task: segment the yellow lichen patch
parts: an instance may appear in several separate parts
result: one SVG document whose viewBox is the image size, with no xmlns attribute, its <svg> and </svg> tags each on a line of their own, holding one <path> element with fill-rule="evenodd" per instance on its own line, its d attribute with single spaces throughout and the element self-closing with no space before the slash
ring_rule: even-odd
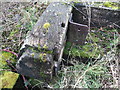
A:
<svg viewBox="0 0 120 90">
<path fill-rule="evenodd" d="M 15 84 L 19 76 L 19 74 L 8 71 L 5 71 L 3 75 L 0 76 L 0 80 L 2 85 L 1 84 L 2 88 L 13 88 L 13 87 Z"/>
<path fill-rule="evenodd" d="M 48 29 L 50 26 L 50 22 L 49 24 L 48 22 L 44 24 L 43 27 L 44 29 Z"/>
<path fill-rule="evenodd" d="M 41 52 L 39 55 L 40 60 L 44 59 L 43 58 L 43 54 Z"/>
<path fill-rule="evenodd" d="M 46 56 L 46 53 L 43 53 L 43 56 Z"/>
<path fill-rule="evenodd" d="M 43 58 L 43 62 L 46 62 L 48 60 L 44 59 Z"/>
<path fill-rule="evenodd" d="M 47 61 L 44 57 L 42 61 L 45 62 Z M 46 55 L 46 53 L 43 53 L 43 57 L 47 56 Z"/>
<path fill-rule="evenodd" d="M 34 53 L 32 53 L 31 56 L 34 57 Z"/>
<path fill-rule="evenodd" d="M 48 48 L 46 44 L 42 47 L 45 49 L 47 49 Z"/>
<path fill-rule="evenodd" d="M 39 55 L 40 61 L 45 62 L 47 61 L 45 57 L 46 55 L 46 53 L 40 53 Z"/>
<path fill-rule="evenodd" d="M 38 50 L 42 49 L 41 48 L 40 43 L 36 46 L 38 46 Z"/>
</svg>

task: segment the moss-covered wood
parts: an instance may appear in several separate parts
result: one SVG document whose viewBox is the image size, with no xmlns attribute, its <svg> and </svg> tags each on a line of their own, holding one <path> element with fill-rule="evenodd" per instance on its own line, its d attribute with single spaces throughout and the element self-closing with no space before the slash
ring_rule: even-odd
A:
<svg viewBox="0 0 120 90">
<path fill-rule="evenodd" d="M 18 70 L 19 73 L 21 74 L 35 78 L 49 81 L 51 79 L 52 75 L 57 68 L 59 68 L 59 65 L 61 60 L 64 47 L 64 45 L 66 38 L 66 34 L 68 23 L 69 17 L 71 13 L 72 8 L 71 6 L 66 4 L 60 3 L 54 2 L 56 3 L 51 3 L 43 13 L 36 24 L 31 32 L 29 32 L 24 43 L 21 48 L 21 51 L 19 55 L 19 59 L 16 66 Z"/>
</svg>

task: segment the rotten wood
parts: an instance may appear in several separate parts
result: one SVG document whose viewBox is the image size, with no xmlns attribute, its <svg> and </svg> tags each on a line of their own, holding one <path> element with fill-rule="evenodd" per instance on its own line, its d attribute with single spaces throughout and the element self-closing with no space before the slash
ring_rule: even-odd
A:
<svg viewBox="0 0 120 90">
<path fill-rule="evenodd" d="M 29 32 L 24 43 L 21 48 L 20 54 L 19 55 L 19 59 L 16 65 L 16 67 L 18 71 L 18 73 L 35 78 L 43 80 L 49 81 L 54 73 L 56 73 L 57 69 L 59 69 L 59 65 L 61 61 L 63 51 L 64 47 L 64 44 L 66 40 L 66 33 L 68 25 L 68 21 L 72 10 L 72 7 L 69 5 L 61 3 L 55 2 L 53 3 L 51 3 L 43 13 L 36 24 L 31 32 Z"/>
</svg>

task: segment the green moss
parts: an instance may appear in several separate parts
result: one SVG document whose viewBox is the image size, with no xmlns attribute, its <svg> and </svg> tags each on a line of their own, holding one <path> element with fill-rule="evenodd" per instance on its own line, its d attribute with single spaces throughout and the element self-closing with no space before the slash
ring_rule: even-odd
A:
<svg viewBox="0 0 120 90">
<path fill-rule="evenodd" d="M 106 7 L 111 7 L 112 3 L 110 2 L 105 2 L 102 4 Z"/>
<path fill-rule="evenodd" d="M 33 52 L 29 55 L 31 55 L 31 57 L 35 58 L 35 54 L 36 55 L 38 55 L 36 57 L 39 58 L 40 62 L 46 62 L 47 61 L 46 58 L 47 53 L 48 54 L 52 54 L 54 52 L 51 50 L 47 50 L 48 48 L 45 44 L 43 48 L 39 47 L 41 46 L 39 44 L 37 49 L 37 47 L 29 47 L 27 48 L 31 51 L 28 52 Z M 36 62 L 36 58 L 34 61 Z"/>
<path fill-rule="evenodd" d="M 45 78 L 46 77 L 45 73 L 41 71 L 40 74 L 40 76 Z"/>
<path fill-rule="evenodd" d="M 34 53 L 39 53 L 39 51 L 34 49 L 33 47 L 32 50 Z"/>
<path fill-rule="evenodd" d="M 41 50 L 41 47 L 39 43 L 38 46 L 38 50 Z"/>
<path fill-rule="evenodd" d="M 43 59 L 43 56 L 41 52 L 39 55 L 40 61 L 44 60 Z"/>
<path fill-rule="evenodd" d="M 105 54 L 106 51 L 109 51 L 112 46 L 113 45 L 118 43 L 118 37 L 116 34 L 114 37 L 113 33 L 114 35 L 117 31 L 116 29 L 110 30 L 106 29 L 102 29 L 104 30 L 102 31 L 99 30 L 98 32 L 95 28 L 93 33 L 92 31 L 90 34 L 91 35 L 88 35 L 86 39 L 87 43 L 86 44 L 82 46 L 78 45 L 73 45 L 71 44 L 73 43 L 67 42 L 64 50 L 64 54 L 68 54 L 74 56 L 84 57 L 91 58 L 96 58 L 101 55 Z"/>
<path fill-rule="evenodd" d="M 73 47 L 72 48 L 67 46 L 67 48 L 65 48 L 64 53 L 67 54 L 69 53 L 69 55 L 77 56 L 82 57 L 90 57 L 88 58 L 92 57 L 96 57 L 100 54 L 96 52 L 99 52 L 97 48 L 94 44 L 87 44 L 83 46 L 77 46 L 77 45 Z M 71 50 L 68 49 L 71 48 Z M 68 50 L 69 50 L 69 51 L 68 52 Z M 66 51 L 67 51 L 67 52 L 66 53 Z"/>
<path fill-rule="evenodd" d="M 106 1 L 108 2 L 104 2 L 103 4 L 105 7 L 109 7 L 116 10 L 120 8 L 118 3 L 114 2 L 112 2 Z"/>
<path fill-rule="evenodd" d="M 17 30 L 13 30 L 11 31 L 9 36 L 8 39 L 12 39 L 18 32 L 19 34 L 19 29 L 15 29 Z"/>
<path fill-rule="evenodd" d="M 10 63 L 15 63 L 17 61 L 14 59 L 14 55 L 8 52 L 1 51 L 3 52 L 0 52 L 1 53 L 0 56 L 0 68 L 9 68 L 6 62 L 6 60 L 10 60 L 12 62 Z"/>
<path fill-rule="evenodd" d="M 3 75 L 0 76 L 0 80 L 2 84 L 2 88 L 8 88 L 12 89 L 17 80 L 19 76 L 19 74 L 8 71 L 5 71 Z"/>
<path fill-rule="evenodd" d="M 32 51 L 34 53 L 39 53 L 39 50 L 35 49 L 35 47 L 29 47 L 28 49 Z"/>
<path fill-rule="evenodd" d="M 50 54 L 54 53 L 52 52 L 54 51 L 48 51 L 45 53 Z"/>
</svg>

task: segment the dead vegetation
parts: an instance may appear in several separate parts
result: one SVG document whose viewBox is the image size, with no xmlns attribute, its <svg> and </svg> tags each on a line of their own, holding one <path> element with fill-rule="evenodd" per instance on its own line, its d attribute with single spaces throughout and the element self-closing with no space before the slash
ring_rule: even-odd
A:
<svg viewBox="0 0 120 90">
<path fill-rule="evenodd" d="M 112 39 L 108 38 L 110 37 L 104 37 L 110 39 L 109 42 L 109 51 L 106 50 L 104 54 L 100 56 L 99 54 L 97 57 L 102 57 L 98 60 L 97 58 L 94 62 L 91 62 L 91 61 L 86 64 L 82 62 L 77 61 L 73 56 L 71 59 L 76 62 L 73 62 L 74 66 L 67 66 L 63 65 L 61 71 L 59 71 L 58 78 L 55 82 L 54 84 L 50 84 L 49 86 L 53 88 L 118 88 L 120 84 L 119 75 L 119 63 L 120 65 L 119 56 L 119 34 L 115 28 L 114 30 Z M 23 2 L 25 3 L 0 3 L 2 7 L 1 10 L 1 18 L 2 16 L 0 23 L 1 23 L 0 30 L 1 35 L 0 39 L 1 49 L 8 49 L 14 52 L 18 53 L 23 42 L 27 34 L 27 32 L 31 31 L 33 27 L 42 13 L 44 11 L 48 4 L 32 2 L 28 3 Z M 34 79 L 29 79 L 26 85 L 32 85 L 33 89 L 35 87 L 41 88 L 43 83 L 41 81 Z M 82 53 L 75 49 L 73 49 L 73 51 L 74 55 L 76 52 L 80 54 L 80 53 Z M 101 49 L 101 50 L 106 49 L 108 48 L 104 47 L 97 47 L 95 44 L 95 47 Z M 97 38 L 97 39 L 93 37 L 93 35 L 90 36 L 95 40 L 99 39 L 99 35 Z M 6 68 L 1 67 L 1 72 Z M 71 55 L 72 51 L 67 52 Z M 1 57 L 2 59 L 3 60 L 6 57 Z M 98 40 L 97 46 L 99 44 L 100 44 Z M 36 83 L 31 83 L 34 81 Z M 109 32 L 110 30 L 106 31 Z M 101 39 L 102 41 L 104 38 Z M 82 56 L 80 55 L 79 55 L 80 57 Z M 9 68 L 5 69 L 8 70 L 8 69 Z M 110 40 L 112 41 L 111 43 Z M 16 63 L 15 61 L 14 64 Z"/>
</svg>

